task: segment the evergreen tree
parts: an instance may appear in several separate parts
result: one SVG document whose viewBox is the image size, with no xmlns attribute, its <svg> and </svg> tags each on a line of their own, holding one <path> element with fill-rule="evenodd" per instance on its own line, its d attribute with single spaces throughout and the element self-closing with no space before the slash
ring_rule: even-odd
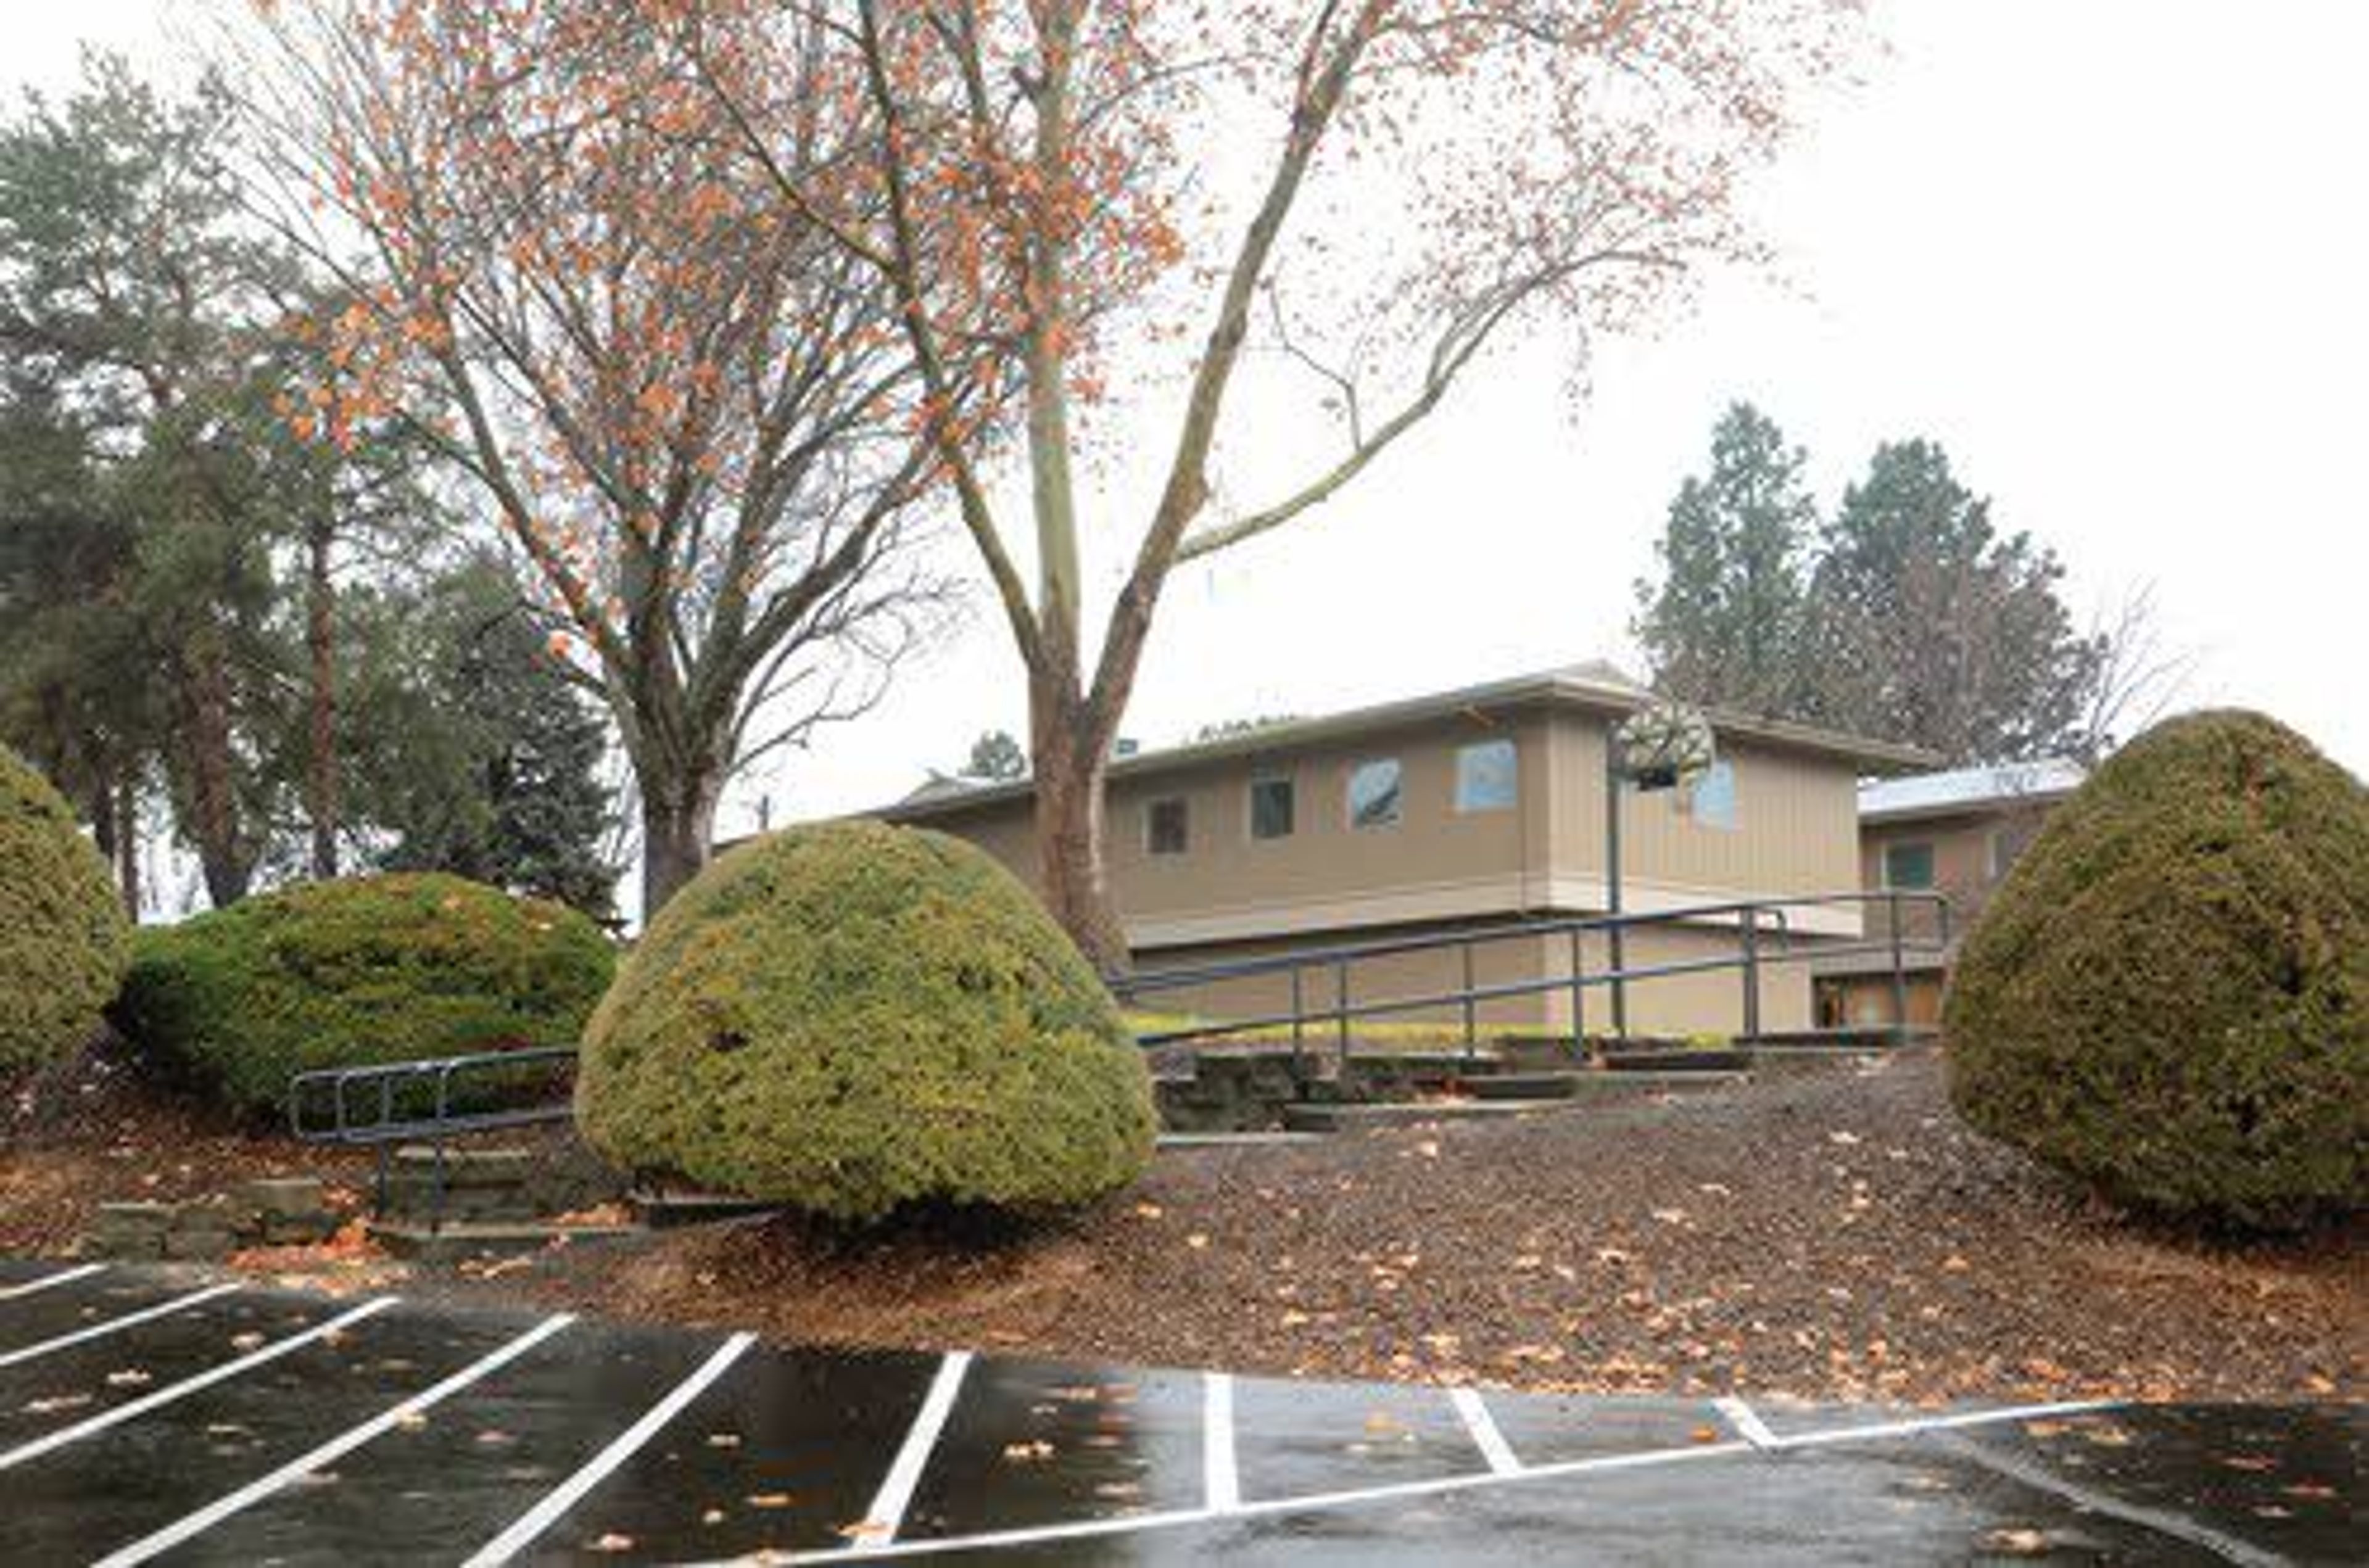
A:
<svg viewBox="0 0 2369 1568">
<path fill-rule="evenodd" d="M 2059 594 L 2064 569 L 2053 552 L 2023 533 L 2001 534 L 1990 519 L 1990 504 L 1957 480 L 1939 442 L 1916 439 L 1880 446 L 1863 479 L 1848 487 L 1823 537 L 1813 585 L 1808 715 L 1849 730 L 1927 746 L 1954 764 L 2017 760 L 2083 750 L 2083 717 L 2109 652 L 2105 639 L 2082 635 Z"/>
<path fill-rule="evenodd" d="M 1028 770 L 1025 751 L 1009 732 L 997 729 L 982 733 L 974 742 L 962 771 L 964 776 L 1003 782 L 1025 778 Z"/>
<path fill-rule="evenodd" d="M 614 824 L 617 805 L 601 774 L 610 750 L 606 725 L 570 680 L 504 564 L 479 552 L 415 589 L 350 595 L 349 612 L 360 624 L 350 634 L 360 647 L 340 715 L 349 756 L 349 806 L 359 831 L 373 841 L 372 860 L 385 869 L 451 871 L 519 892 L 559 899 L 599 918 L 611 914 L 619 867 L 605 859 L 601 849 Z"/>
<path fill-rule="evenodd" d="M 1637 585 L 1641 609 L 1635 626 L 1657 688 L 1679 699 L 1765 713 L 1786 713 L 1802 705 L 1802 637 L 1807 555 L 1815 535 L 1816 508 L 1802 481 L 1803 452 L 1788 445 L 1775 422 L 1746 402 L 1732 404 L 1714 428 L 1709 475 L 1686 478 L 1671 505 L 1664 537 L 1657 546 L 1661 580 Z"/>
</svg>

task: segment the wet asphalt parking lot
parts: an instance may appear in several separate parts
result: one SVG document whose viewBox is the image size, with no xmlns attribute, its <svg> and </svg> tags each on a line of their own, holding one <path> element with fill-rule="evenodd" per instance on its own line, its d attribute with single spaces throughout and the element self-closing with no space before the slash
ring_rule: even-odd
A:
<svg viewBox="0 0 2369 1568">
<path fill-rule="evenodd" d="M 2369 1408 L 2068 1405 L 1911 1412 L 1688 1399 L 1588 1398 L 1334 1383 L 979 1356 L 783 1349 L 737 1334 L 622 1326 L 526 1311 L 456 1310 L 374 1295 L 333 1299 L 180 1272 L 0 1260 L 0 1562 L 688 1562 L 923 1559 L 1057 1563 L 1233 1562 L 1322 1568 L 1435 1563 L 1905 1562 L 2359 1563 L 2369 1560 L 2361 1481 Z"/>
</svg>

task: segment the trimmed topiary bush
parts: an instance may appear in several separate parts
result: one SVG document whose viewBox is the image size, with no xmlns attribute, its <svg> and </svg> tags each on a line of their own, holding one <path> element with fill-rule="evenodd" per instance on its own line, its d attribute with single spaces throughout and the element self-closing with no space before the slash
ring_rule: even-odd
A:
<svg viewBox="0 0 2369 1568">
<path fill-rule="evenodd" d="M 2294 733 L 2260 715 L 2221 711 L 2171 720 L 2131 743 L 2056 810 L 1967 936 L 1944 1006 L 1951 1099 L 1969 1123 L 2092 1184 L 2119 1202 L 2173 1217 L 2276 1227 L 2369 1201 L 2369 791 Z"/>
<path fill-rule="evenodd" d="M 65 801 L 39 773 L 5 748 L 0 748 L 0 1073 L 38 1066 L 67 1056 L 91 1037 L 122 979 L 130 952 L 130 927 L 104 859 L 80 831 Z"/>
<path fill-rule="evenodd" d="M 1147 1069 L 1097 977 L 1029 891 L 981 851 L 946 835 L 868 823 L 832 823 L 795 830 L 741 845 L 712 864 L 653 921 L 590 1024 L 578 1082 L 578 1121 L 589 1141 L 617 1164 L 842 1220 L 874 1220 L 902 1206 L 942 1202 L 1024 1212 L 1080 1205 L 1134 1180 L 1150 1156 L 1154 1127 Z"/>
<path fill-rule="evenodd" d="M 143 931 L 115 1019 L 135 1046 L 158 1062 L 184 1070 L 242 1107 L 282 1110 L 290 1078 L 298 1071 L 575 1042 L 615 968 L 612 948 L 595 924 L 577 910 L 441 874 L 406 874 L 307 884 L 252 898 L 171 926 Z"/>
</svg>

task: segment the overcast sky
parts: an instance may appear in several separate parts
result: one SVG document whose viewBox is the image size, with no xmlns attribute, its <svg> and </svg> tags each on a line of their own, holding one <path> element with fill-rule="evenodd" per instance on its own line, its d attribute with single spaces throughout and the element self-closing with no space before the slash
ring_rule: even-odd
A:
<svg viewBox="0 0 2369 1568">
<path fill-rule="evenodd" d="M 1880 0 L 1875 12 L 1891 51 L 1774 172 L 1759 200 L 1791 284 L 1740 274 L 1708 280 L 1699 306 L 1650 340 L 1598 344 L 1586 398 L 1573 410 L 1560 361 L 1543 351 L 1505 355 L 1328 509 L 1178 578 L 1165 601 L 1127 731 L 1156 744 L 1229 715 L 1324 711 L 1608 654 L 1629 660 L 1631 599 L 1675 486 L 1704 459 L 1711 422 L 1731 398 L 1753 399 L 1807 448 L 1825 502 L 1887 437 L 1937 437 L 2004 528 L 2030 530 L 2061 552 L 2081 612 L 2151 581 L 2169 638 L 2198 656 L 2184 702 L 2257 704 L 2305 730 L 2357 773 L 2369 772 L 2369 489 L 2362 476 L 2369 324 L 2369 206 L 2361 198 L 2369 106 L 2356 75 L 2369 51 L 2369 6 L 2342 0 L 2233 6 L 2147 0 Z M 744 785 L 723 826 L 745 828 L 757 794 L 771 795 L 775 818 L 874 804 L 959 761 L 982 728 L 1024 729 L 1019 665 L 983 599 L 962 635 L 908 672 L 886 706 Z M 142 47 L 173 0 L 80 0 L 69 6 L 12 5 L 1 72 L 54 84 L 70 75 L 78 38 Z"/>
</svg>

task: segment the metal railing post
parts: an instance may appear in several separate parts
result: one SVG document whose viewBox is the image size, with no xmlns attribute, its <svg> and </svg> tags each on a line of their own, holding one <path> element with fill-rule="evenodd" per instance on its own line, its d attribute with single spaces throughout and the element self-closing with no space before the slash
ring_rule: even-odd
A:
<svg viewBox="0 0 2369 1568">
<path fill-rule="evenodd" d="M 1575 926 L 1571 933 L 1571 968 L 1572 1036 L 1575 1059 L 1585 1055 L 1585 973 L 1584 932 Z"/>
<path fill-rule="evenodd" d="M 1740 912 L 1743 944 L 1742 993 L 1743 1032 L 1746 1041 L 1757 1040 L 1760 1033 L 1760 1008 L 1757 911 L 1747 905 Z"/>
<path fill-rule="evenodd" d="M 1291 995 L 1293 1070 L 1296 1082 L 1304 1086 L 1309 1077 L 1305 1057 L 1305 1022 L 1303 970 L 1296 966 L 1290 971 L 1290 991 Z"/>
<path fill-rule="evenodd" d="M 1345 1086 L 1350 1055 L 1349 962 L 1345 957 L 1335 961 L 1335 996 L 1337 1024 L 1338 1071 Z"/>
<path fill-rule="evenodd" d="M 1901 920 L 1902 900 L 1897 889 L 1888 891 L 1890 936 L 1890 954 L 1892 964 L 1892 988 L 1894 1012 L 1893 1039 L 1895 1046 L 1907 1038 L 1907 990 Z"/>
<path fill-rule="evenodd" d="M 1459 944 L 1461 968 L 1463 1039 L 1465 1065 L 1469 1066 L 1475 1056 L 1477 1012 L 1473 992 L 1475 982 L 1473 944 L 1468 940 Z"/>
</svg>

